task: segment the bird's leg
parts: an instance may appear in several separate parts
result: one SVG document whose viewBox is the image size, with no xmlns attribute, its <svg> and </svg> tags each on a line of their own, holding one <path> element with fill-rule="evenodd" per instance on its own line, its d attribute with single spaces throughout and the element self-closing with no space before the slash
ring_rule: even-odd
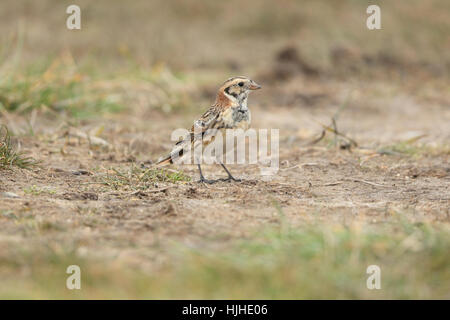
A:
<svg viewBox="0 0 450 320">
<path fill-rule="evenodd" d="M 201 167 L 199 163 L 198 166 L 198 167 L 200 175 L 200 180 L 197 182 L 202 183 L 212 184 L 218 181 L 219 180 L 211 180 L 205 179 L 202 173 Z"/>
<path fill-rule="evenodd" d="M 228 174 L 228 178 L 224 179 L 220 179 L 223 181 L 229 181 L 233 180 L 234 181 L 239 182 L 242 180 L 234 178 L 229 171 L 225 166 L 224 164 L 220 162 L 220 164 L 226 172 Z"/>
</svg>

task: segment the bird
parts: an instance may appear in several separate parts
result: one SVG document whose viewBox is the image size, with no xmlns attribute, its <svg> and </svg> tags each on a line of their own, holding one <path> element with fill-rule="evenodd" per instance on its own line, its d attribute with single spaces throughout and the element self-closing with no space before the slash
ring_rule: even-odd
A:
<svg viewBox="0 0 450 320">
<path fill-rule="evenodd" d="M 244 76 L 238 76 L 227 79 L 220 87 L 216 95 L 215 101 L 203 115 L 195 121 L 188 134 L 176 143 L 169 154 L 156 162 L 156 166 L 161 166 L 174 163 L 175 160 L 179 159 L 184 155 L 187 147 L 194 147 L 200 143 L 203 147 L 214 141 L 218 131 L 222 132 L 228 129 L 241 129 L 246 130 L 249 128 L 251 120 L 251 114 L 247 104 L 249 92 L 256 90 L 261 89 L 261 86 L 249 78 Z M 234 178 L 230 172 L 221 161 L 220 164 L 229 177 L 225 179 L 209 180 L 204 177 L 200 163 L 197 163 L 200 177 L 199 182 L 211 184 L 218 181 L 233 181 L 238 182 L 242 180 Z"/>
</svg>

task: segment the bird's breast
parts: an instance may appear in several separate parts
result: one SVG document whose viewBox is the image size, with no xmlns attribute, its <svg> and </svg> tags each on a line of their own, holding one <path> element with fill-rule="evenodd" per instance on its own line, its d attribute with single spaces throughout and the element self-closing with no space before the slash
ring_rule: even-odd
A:
<svg viewBox="0 0 450 320">
<path fill-rule="evenodd" d="M 239 107 L 235 107 L 233 108 L 229 108 L 223 112 L 222 119 L 226 128 L 238 128 L 246 130 L 249 126 L 251 118 L 250 111 L 248 108 Z"/>
</svg>

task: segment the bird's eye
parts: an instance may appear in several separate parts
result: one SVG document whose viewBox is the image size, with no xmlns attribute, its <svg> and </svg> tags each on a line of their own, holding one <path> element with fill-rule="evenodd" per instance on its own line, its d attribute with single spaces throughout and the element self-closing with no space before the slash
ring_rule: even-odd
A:
<svg viewBox="0 0 450 320">
<path fill-rule="evenodd" d="M 244 83 L 245 82 L 240 82 L 237 84 L 241 87 L 243 87 Z"/>
</svg>

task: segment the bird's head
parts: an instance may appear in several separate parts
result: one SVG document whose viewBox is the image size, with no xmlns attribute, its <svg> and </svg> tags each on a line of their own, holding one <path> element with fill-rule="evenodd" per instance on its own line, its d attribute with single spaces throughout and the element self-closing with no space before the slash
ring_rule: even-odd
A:
<svg viewBox="0 0 450 320">
<path fill-rule="evenodd" d="M 241 105 L 246 102 L 247 97 L 249 92 L 253 90 L 257 90 L 262 87 L 254 81 L 246 77 L 240 76 L 231 78 L 225 81 L 219 90 L 218 93 L 216 102 L 226 103 L 228 99 L 228 104 L 237 105 Z"/>
</svg>

